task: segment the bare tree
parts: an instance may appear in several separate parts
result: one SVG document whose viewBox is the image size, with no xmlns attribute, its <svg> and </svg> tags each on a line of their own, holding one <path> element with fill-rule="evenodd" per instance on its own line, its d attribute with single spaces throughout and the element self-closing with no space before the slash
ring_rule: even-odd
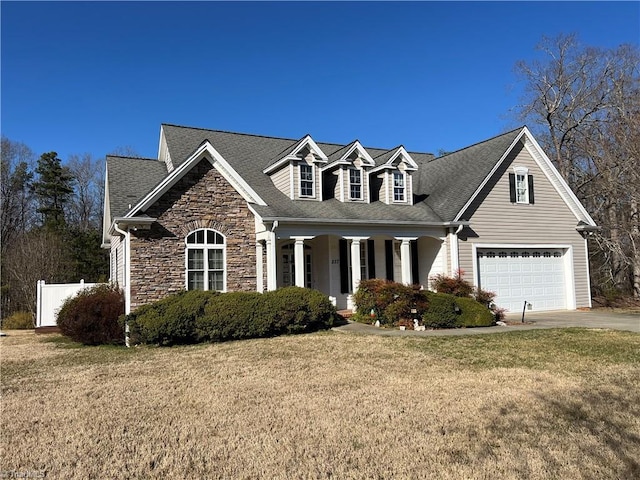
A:
<svg viewBox="0 0 640 480">
<path fill-rule="evenodd" d="M 638 207 L 640 186 L 638 182 L 640 135 L 639 117 L 640 113 L 640 53 L 637 47 L 626 45 L 607 50 L 581 46 L 574 35 L 562 35 L 556 38 L 544 38 L 539 48 L 546 55 L 544 60 L 529 63 L 519 62 L 516 67 L 525 83 L 525 93 L 520 115 L 534 130 L 559 171 L 568 182 L 603 230 L 594 236 L 596 251 L 593 285 L 602 289 L 612 287 L 640 298 L 640 241 L 638 221 Z"/>
<path fill-rule="evenodd" d="M 25 144 L 12 141 L 2 136 L 0 155 L 0 211 L 1 251 L 4 256 L 8 247 L 17 236 L 23 233 L 32 226 L 35 218 L 35 203 L 30 189 L 35 161 L 35 155 Z"/>
<path fill-rule="evenodd" d="M 75 180 L 75 187 L 73 196 L 71 202 L 69 216 L 69 224 L 74 226 L 82 231 L 86 231 L 92 228 L 97 228 L 100 224 L 102 212 L 102 199 L 104 187 L 104 160 L 94 158 L 91 154 L 86 153 L 82 155 L 71 155 L 67 162 L 67 166 L 71 172 Z"/>
</svg>

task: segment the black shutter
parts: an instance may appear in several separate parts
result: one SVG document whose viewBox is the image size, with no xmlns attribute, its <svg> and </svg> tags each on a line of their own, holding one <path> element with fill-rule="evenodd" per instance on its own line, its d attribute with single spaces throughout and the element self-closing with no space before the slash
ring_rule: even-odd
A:
<svg viewBox="0 0 640 480">
<path fill-rule="evenodd" d="M 528 175 L 528 184 L 529 202 L 530 204 L 534 204 L 534 186 L 533 175 Z"/>
<path fill-rule="evenodd" d="M 510 199 L 511 203 L 516 203 L 516 197 L 515 178 L 515 174 L 513 173 L 509 173 L 509 179 L 510 195 Z"/>
<path fill-rule="evenodd" d="M 420 284 L 419 277 L 419 270 L 418 251 L 418 247 L 417 240 L 413 240 L 410 242 L 411 250 L 411 257 L 412 279 L 412 284 Z"/>
<path fill-rule="evenodd" d="M 386 279 L 394 282 L 394 267 L 393 240 L 385 240 L 385 253 L 386 275 Z"/>
<path fill-rule="evenodd" d="M 369 279 L 376 278 L 375 267 L 375 242 L 371 239 L 367 239 L 367 251 L 368 271 L 368 275 Z"/>
<path fill-rule="evenodd" d="M 348 257 L 348 245 L 347 240 L 343 239 L 339 239 L 339 255 L 340 273 L 340 277 L 341 293 L 349 293 L 349 280 Z"/>
</svg>

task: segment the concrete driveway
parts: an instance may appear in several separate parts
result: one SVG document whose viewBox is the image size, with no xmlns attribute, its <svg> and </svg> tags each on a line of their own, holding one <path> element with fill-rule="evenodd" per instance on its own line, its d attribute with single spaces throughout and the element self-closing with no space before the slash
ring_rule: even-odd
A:
<svg viewBox="0 0 640 480">
<path fill-rule="evenodd" d="M 525 324 L 521 324 L 521 315 L 512 314 L 507 316 L 507 321 L 511 324 L 505 327 L 501 326 L 435 330 L 428 330 L 423 332 L 409 331 L 401 331 L 397 329 L 379 328 L 369 325 L 354 322 L 338 327 L 333 328 L 334 331 L 391 336 L 434 336 L 473 335 L 525 330 L 576 327 L 622 330 L 640 333 L 640 313 L 617 313 L 599 310 L 591 311 L 564 311 L 525 313 Z"/>
</svg>

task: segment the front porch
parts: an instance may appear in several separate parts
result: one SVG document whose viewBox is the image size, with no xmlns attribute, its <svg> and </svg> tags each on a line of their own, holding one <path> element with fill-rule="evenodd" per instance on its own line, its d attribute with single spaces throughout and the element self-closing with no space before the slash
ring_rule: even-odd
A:
<svg viewBox="0 0 640 480">
<path fill-rule="evenodd" d="M 331 298 L 339 310 L 352 310 L 354 306 L 352 297 L 362 279 L 382 278 L 407 284 L 419 284 L 426 289 L 432 275 L 446 272 L 448 267 L 445 231 L 416 232 L 412 235 L 395 235 L 385 232 L 372 232 L 368 236 L 365 231 L 310 235 L 298 235 L 294 232 L 258 236 L 257 252 L 258 280 L 258 291 L 270 290 L 293 285 L 301 287 L 317 289 Z"/>
</svg>

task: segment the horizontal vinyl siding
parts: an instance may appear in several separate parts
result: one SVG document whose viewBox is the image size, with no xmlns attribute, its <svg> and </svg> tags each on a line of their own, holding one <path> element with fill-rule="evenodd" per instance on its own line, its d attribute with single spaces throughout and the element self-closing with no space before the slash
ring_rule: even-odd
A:
<svg viewBox="0 0 640 480">
<path fill-rule="evenodd" d="M 471 222 L 471 231 L 467 229 L 460 233 L 459 254 L 461 268 L 467 273 L 466 278 L 471 280 L 477 265 L 473 258 L 472 247 L 473 243 L 486 244 L 508 244 L 571 245 L 573 249 L 573 264 L 577 307 L 589 306 L 589 298 L 585 244 L 581 235 L 575 230 L 578 220 L 526 150 L 516 148 L 496 175 L 499 180 L 495 183 L 490 181 L 468 210 L 471 214 L 467 217 Z M 511 204 L 510 198 L 508 174 L 512 172 L 514 166 L 527 167 L 534 178 L 534 188 L 535 204 Z"/>
<path fill-rule="evenodd" d="M 290 197 L 290 170 L 291 166 L 287 165 L 287 166 L 274 173 L 271 177 L 274 184 L 281 192 Z"/>
</svg>

